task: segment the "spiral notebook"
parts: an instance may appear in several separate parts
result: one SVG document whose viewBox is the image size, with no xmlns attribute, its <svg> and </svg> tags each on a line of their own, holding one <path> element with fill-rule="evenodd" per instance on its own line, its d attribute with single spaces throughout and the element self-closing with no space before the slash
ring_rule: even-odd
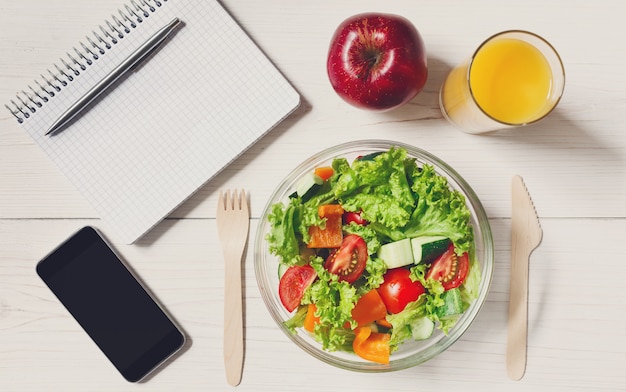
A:
<svg viewBox="0 0 626 392">
<path fill-rule="evenodd" d="M 133 0 L 63 56 L 6 106 L 35 141 L 87 199 L 116 239 L 132 244 L 300 105 L 299 95 L 269 60 L 218 2 L 213 0 Z M 47 129 L 65 110 L 156 32 L 176 16 L 184 23 L 167 42 L 135 71 L 119 80 L 56 136 L 44 136 Z"/>
</svg>

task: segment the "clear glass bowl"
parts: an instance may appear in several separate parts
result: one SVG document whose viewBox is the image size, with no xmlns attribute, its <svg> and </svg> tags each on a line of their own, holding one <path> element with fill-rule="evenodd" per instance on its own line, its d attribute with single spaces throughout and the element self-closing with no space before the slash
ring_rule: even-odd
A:
<svg viewBox="0 0 626 392">
<path fill-rule="evenodd" d="M 492 235 L 488 219 L 482 205 L 474 192 L 464 179 L 451 167 L 433 155 L 416 147 L 401 143 L 382 140 L 365 140 L 350 142 L 329 148 L 314 155 L 295 168 L 275 190 L 265 208 L 256 234 L 254 262 L 257 282 L 263 299 L 272 317 L 287 336 L 299 347 L 320 360 L 343 369 L 365 372 L 384 372 L 400 370 L 415 366 L 431 359 L 448 348 L 463 335 L 477 315 L 483 304 L 487 295 L 492 277 L 494 260 L 494 252 Z M 271 205 L 280 201 L 287 204 L 288 196 L 294 192 L 296 183 L 301 176 L 312 171 L 316 167 L 329 165 L 335 157 L 345 157 L 350 163 L 359 156 L 363 156 L 374 152 L 389 150 L 392 146 L 401 147 L 407 150 L 409 156 L 416 158 L 418 165 L 429 164 L 433 166 L 438 174 L 447 178 L 450 186 L 465 195 L 467 205 L 471 213 L 471 220 L 474 230 L 477 260 L 480 262 L 482 279 L 478 297 L 475 301 L 460 318 L 447 336 L 438 330 L 428 340 L 405 342 L 391 355 L 389 364 L 379 364 L 364 360 L 352 353 L 323 351 L 320 344 L 301 328 L 294 335 L 282 323 L 293 316 L 282 306 L 278 293 L 279 280 L 278 271 L 279 259 L 269 253 L 266 237 L 270 230 L 270 226 L 267 220 Z"/>
</svg>

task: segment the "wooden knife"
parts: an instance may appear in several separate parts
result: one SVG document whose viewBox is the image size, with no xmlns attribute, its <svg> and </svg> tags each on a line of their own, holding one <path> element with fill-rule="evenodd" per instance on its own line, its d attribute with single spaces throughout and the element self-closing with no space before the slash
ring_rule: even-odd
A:
<svg viewBox="0 0 626 392">
<path fill-rule="evenodd" d="M 517 175 L 512 178 L 512 216 L 511 239 L 511 263 L 508 335 L 506 358 L 507 371 L 510 378 L 514 380 L 520 380 L 524 375 L 526 367 L 527 349 L 528 305 L 528 291 L 529 257 L 533 250 L 542 242 L 542 231 L 536 211 L 531 198 L 521 177 Z"/>
</svg>

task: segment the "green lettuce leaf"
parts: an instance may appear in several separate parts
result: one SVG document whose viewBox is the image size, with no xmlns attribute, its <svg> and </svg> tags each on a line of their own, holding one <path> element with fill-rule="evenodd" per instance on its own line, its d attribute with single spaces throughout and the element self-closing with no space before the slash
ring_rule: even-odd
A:
<svg viewBox="0 0 626 392">
<path fill-rule="evenodd" d="M 404 161 L 407 153 L 404 149 L 393 148 L 388 151 L 378 155 L 371 160 L 355 160 L 351 166 L 340 165 L 342 172 L 338 178 L 334 188 L 335 197 L 347 211 L 362 211 L 363 218 L 370 222 L 377 222 L 392 229 L 404 226 L 409 219 L 415 202 L 405 171 Z"/>
<path fill-rule="evenodd" d="M 412 340 L 412 324 L 418 319 L 427 316 L 425 305 L 427 295 L 423 295 L 416 301 L 409 303 L 403 311 L 399 313 L 387 316 L 387 321 L 393 325 L 390 341 L 390 346 L 392 351 L 395 351 L 402 342 Z"/>
<path fill-rule="evenodd" d="M 470 252 L 470 268 L 466 279 L 461 286 L 461 293 L 463 302 L 469 306 L 472 302 L 478 298 L 482 276 L 480 266 L 473 253 L 475 252 Z"/>
<path fill-rule="evenodd" d="M 282 324 L 287 327 L 290 332 L 294 334 L 296 333 L 296 329 L 303 327 L 307 312 L 307 306 L 299 306 L 295 314 L 289 319 Z"/>
<path fill-rule="evenodd" d="M 305 291 L 302 304 L 314 303 L 317 308 L 316 314 L 320 320 L 320 324 L 314 328 L 315 338 L 321 343 L 324 350 L 332 351 L 341 350 L 346 351 L 351 344 L 354 335 L 352 331 L 345 328 L 346 323 L 351 325 L 355 324 L 351 314 L 358 297 L 356 288 L 350 284 L 338 281 L 338 276 L 327 271 L 323 266 L 324 261 L 321 257 L 311 258 L 311 265 L 318 274 L 318 279 Z"/>
<path fill-rule="evenodd" d="M 412 188 L 419 198 L 416 207 L 412 213 L 410 221 L 403 231 L 407 237 L 415 237 L 423 235 L 439 235 L 447 237 L 452 240 L 459 255 L 470 251 L 473 245 L 474 238 L 470 218 L 471 214 L 465 203 L 465 197 L 459 192 L 450 188 L 446 178 L 437 174 L 431 165 L 425 165 L 419 170 L 413 170 L 411 174 Z"/>
<path fill-rule="evenodd" d="M 293 265 L 301 261 L 300 252 L 300 242 L 295 230 L 294 223 L 301 207 L 300 203 L 294 198 L 287 207 L 282 203 L 272 204 L 268 219 L 271 228 L 266 237 L 268 245 L 269 252 L 278 256 L 285 265 Z"/>
</svg>

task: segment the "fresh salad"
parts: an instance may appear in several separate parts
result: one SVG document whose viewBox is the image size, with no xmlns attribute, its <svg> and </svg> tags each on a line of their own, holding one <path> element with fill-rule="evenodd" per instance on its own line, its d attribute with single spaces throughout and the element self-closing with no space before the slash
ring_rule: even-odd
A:
<svg viewBox="0 0 626 392">
<path fill-rule="evenodd" d="M 350 163 L 344 158 L 335 158 L 330 166 L 319 167 L 299 179 L 294 192 L 287 203 L 280 202 L 272 205 L 269 215 L 270 231 L 266 238 L 270 252 L 280 258 L 278 294 L 283 305 L 293 316 L 283 324 L 293 331 L 302 327 L 315 337 L 325 351 L 351 351 L 363 359 L 384 364 L 389 363 L 390 355 L 406 341 L 429 339 L 437 328 L 447 334 L 478 295 L 481 273 L 476 257 L 473 230 L 464 195 L 450 187 L 446 178 L 437 174 L 431 164 L 420 165 L 401 148 L 394 147 L 388 150 L 359 157 Z"/>
</svg>

